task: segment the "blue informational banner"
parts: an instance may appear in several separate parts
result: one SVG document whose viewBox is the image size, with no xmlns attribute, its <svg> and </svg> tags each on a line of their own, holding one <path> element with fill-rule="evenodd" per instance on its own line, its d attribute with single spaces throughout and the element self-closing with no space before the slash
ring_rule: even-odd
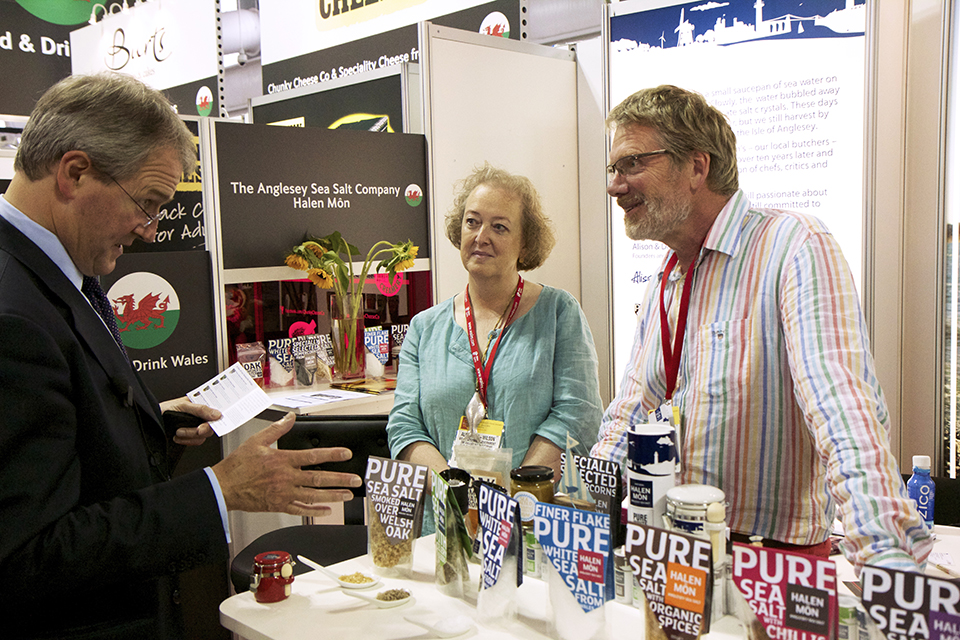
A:
<svg viewBox="0 0 960 640">
<path fill-rule="evenodd" d="M 736 135 L 740 185 L 754 206 L 787 209 L 815 215 L 826 223 L 840 243 L 857 283 L 861 280 L 864 207 L 865 37 L 868 9 L 865 0 L 730 0 L 723 2 L 655 2 L 631 0 L 610 5 L 607 29 L 609 41 L 609 103 L 612 108 L 637 90 L 667 83 L 698 92 L 725 114 Z M 660 242 L 629 240 L 624 234 L 621 209 L 612 204 L 614 366 L 618 375 L 626 368 L 636 326 L 635 309 L 649 284 L 656 281 L 666 249 Z"/>
</svg>

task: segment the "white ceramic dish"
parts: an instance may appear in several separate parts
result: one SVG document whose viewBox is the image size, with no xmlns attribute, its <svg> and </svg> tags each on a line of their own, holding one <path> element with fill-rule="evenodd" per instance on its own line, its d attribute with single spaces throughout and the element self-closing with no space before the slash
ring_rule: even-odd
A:
<svg viewBox="0 0 960 640">
<path fill-rule="evenodd" d="M 305 564 L 322 573 L 336 582 L 341 588 L 348 589 L 369 589 L 380 584 L 379 578 L 368 574 L 362 574 L 372 579 L 369 582 L 357 583 L 348 582 L 340 579 L 338 574 L 323 566 L 303 556 L 298 555 L 297 559 Z"/>
<path fill-rule="evenodd" d="M 380 600 L 375 595 L 365 594 L 349 591 L 343 591 L 344 594 L 355 598 L 364 600 L 380 608 L 392 608 L 407 604 L 414 601 L 412 594 L 405 598 L 396 600 Z M 401 589 L 409 594 L 410 592 L 405 589 Z"/>
</svg>

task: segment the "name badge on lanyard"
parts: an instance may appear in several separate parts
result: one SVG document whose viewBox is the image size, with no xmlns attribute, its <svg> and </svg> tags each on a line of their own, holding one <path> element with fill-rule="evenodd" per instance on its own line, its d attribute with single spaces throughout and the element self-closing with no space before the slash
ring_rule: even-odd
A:
<svg viewBox="0 0 960 640">
<path fill-rule="evenodd" d="M 503 336 L 517 313 L 523 293 L 524 281 L 522 277 L 518 277 L 517 287 L 503 326 L 492 345 L 488 345 L 488 350 L 485 361 L 479 350 L 477 334 L 468 287 L 465 293 L 464 302 L 465 319 L 472 359 L 476 375 L 476 391 L 467 408 L 465 415 L 461 417 L 454 445 L 467 443 L 491 449 L 498 449 L 504 432 L 504 422 L 487 419 L 489 381 L 494 358 Z"/>
</svg>

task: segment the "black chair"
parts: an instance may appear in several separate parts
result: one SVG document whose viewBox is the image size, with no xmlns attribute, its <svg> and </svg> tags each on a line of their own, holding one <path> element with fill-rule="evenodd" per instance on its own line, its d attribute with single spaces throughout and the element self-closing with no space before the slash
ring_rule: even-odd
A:
<svg viewBox="0 0 960 640">
<path fill-rule="evenodd" d="M 298 416 L 292 429 L 278 440 L 278 447 L 284 449 L 302 449 L 339 446 L 348 447 L 353 453 L 352 459 L 346 461 L 326 464 L 308 468 L 320 468 L 331 471 L 353 473 L 364 478 L 368 456 L 391 457 L 387 440 L 386 427 L 388 415 L 359 415 L 327 416 L 319 415 L 314 416 Z M 366 495 L 365 484 L 352 489 L 354 499 L 344 504 L 344 524 L 365 524 L 364 499 Z"/>
<path fill-rule="evenodd" d="M 362 555 L 368 550 L 364 508 L 365 484 L 351 489 L 355 498 L 344 504 L 344 525 L 306 524 L 282 528 L 260 536 L 237 554 L 231 564 L 231 581 L 237 593 L 249 590 L 255 556 L 262 552 L 280 550 L 307 557 L 324 565 L 329 565 Z M 319 416 L 297 416 L 293 429 L 278 440 L 278 447 L 284 449 L 301 449 L 321 447 L 342 446 L 352 449 L 353 457 L 348 461 L 324 464 L 313 468 L 358 474 L 363 479 L 369 455 L 390 458 L 386 432 L 387 415 L 375 415 Z M 294 575 L 313 570 L 301 563 L 294 564 Z"/>
<path fill-rule="evenodd" d="M 930 476 L 935 483 L 934 506 L 934 520 L 935 524 L 954 526 L 960 525 L 960 479 L 936 476 Z M 905 486 L 912 474 L 902 474 Z"/>
</svg>

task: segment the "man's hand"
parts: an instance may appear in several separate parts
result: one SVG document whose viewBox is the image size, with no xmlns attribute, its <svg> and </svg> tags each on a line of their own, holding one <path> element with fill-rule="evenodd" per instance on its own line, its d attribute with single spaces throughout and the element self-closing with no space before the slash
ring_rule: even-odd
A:
<svg viewBox="0 0 960 640">
<path fill-rule="evenodd" d="M 194 427 L 187 429 L 179 428 L 173 437 L 173 441 L 179 444 L 195 447 L 204 443 L 213 433 L 213 429 L 210 425 L 210 421 L 219 420 L 222 416 L 219 411 L 204 404 L 198 404 L 191 402 L 184 397 L 159 403 L 161 413 L 168 411 L 181 411 L 206 421 L 198 427 Z"/>
<path fill-rule="evenodd" d="M 196 428 L 178 428 L 173 438 L 174 442 L 179 445 L 196 446 L 201 445 L 208 438 L 214 434 L 213 428 L 209 425 L 209 421 L 215 421 L 222 417 L 221 412 L 205 405 L 194 403 L 184 397 L 160 403 L 161 411 L 179 411 L 193 415 L 205 421 Z"/>
<path fill-rule="evenodd" d="M 279 450 L 271 447 L 279 438 L 290 430 L 294 423 L 294 414 L 288 414 L 248 439 L 226 458 L 212 468 L 220 484 L 227 509 L 254 512 L 279 512 L 302 516 L 320 516 L 330 514 L 331 508 L 320 503 L 348 501 L 353 497 L 351 491 L 344 489 L 323 489 L 323 487 L 360 487 L 363 480 L 355 474 L 302 470 L 300 467 L 350 459 L 353 453 L 348 449 L 340 447 L 299 450 Z"/>
</svg>

